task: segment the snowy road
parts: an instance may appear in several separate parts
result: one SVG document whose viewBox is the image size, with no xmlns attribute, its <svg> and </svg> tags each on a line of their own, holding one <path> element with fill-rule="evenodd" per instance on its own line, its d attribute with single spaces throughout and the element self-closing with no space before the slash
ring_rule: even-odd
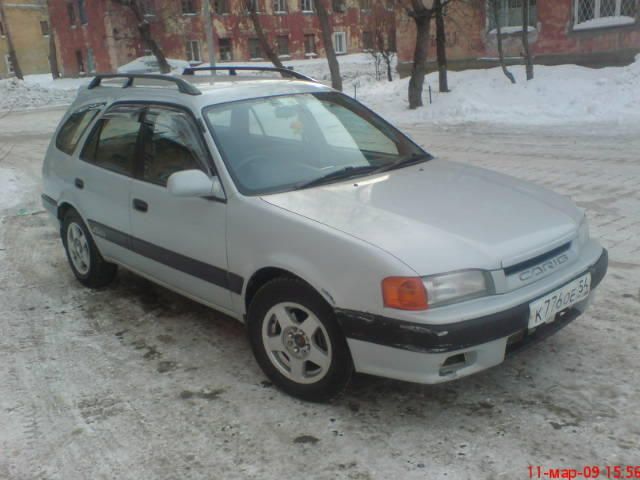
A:
<svg viewBox="0 0 640 480">
<path fill-rule="evenodd" d="M 485 166 L 536 182 L 572 196 L 589 214 L 593 233 L 610 249 L 611 268 L 592 310 L 550 340 L 512 358 L 496 369 L 449 384 L 429 387 L 359 376 L 345 395 L 332 405 L 305 404 L 281 394 L 267 383 L 253 359 L 241 324 L 122 271 L 115 286 L 96 293 L 83 288 L 72 278 L 56 231 L 48 222 L 39 203 L 39 174 L 46 145 L 62 110 L 12 114 L 0 120 L 0 300 L 0 479 L 232 479 L 236 478 L 455 479 L 528 479 L 528 465 L 550 468 L 640 464 L 640 223 L 640 132 L 617 133 L 614 127 L 496 130 L 478 124 L 452 128 L 407 126 L 412 136 L 439 156 Z"/>
</svg>

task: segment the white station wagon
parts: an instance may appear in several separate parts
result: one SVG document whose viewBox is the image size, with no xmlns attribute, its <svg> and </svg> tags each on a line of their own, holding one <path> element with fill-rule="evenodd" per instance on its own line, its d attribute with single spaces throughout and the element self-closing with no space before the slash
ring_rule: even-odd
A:
<svg viewBox="0 0 640 480">
<path fill-rule="evenodd" d="M 224 67 L 230 75 L 187 69 L 182 77 L 139 75 L 102 75 L 83 88 L 59 126 L 43 164 L 43 204 L 57 220 L 72 271 L 81 283 L 92 288 L 107 286 L 120 266 L 247 323 L 252 350 L 265 375 L 285 392 L 307 400 L 324 401 L 343 390 L 354 371 L 426 384 L 453 380 L 500 364 L 506 355 L 555 333 L 584 312 L 607 269 L 607 252 L 590 237 L 586 217 L 568 198 L 501 174 L 435 158 L 356 100 L 292 71 L 263 68 L 260 74 L 237 76 L 243 67 Z"/>
</svg>

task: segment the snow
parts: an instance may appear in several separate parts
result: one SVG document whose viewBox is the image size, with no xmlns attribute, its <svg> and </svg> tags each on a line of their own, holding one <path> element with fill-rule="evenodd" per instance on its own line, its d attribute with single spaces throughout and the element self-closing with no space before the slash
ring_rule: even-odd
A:
<svg viewBox="0 0 640 480">
<path fill-rule="evenodd" d="M 527 83 L 523 66 L 513 66 L 509 69 L 516 76 L 517 84 L 512 85 L 499 68 L 449 72 L 449 94 L 438 93 L 438 74 L 434 73 L 426 76 L 423 96 L 425 107 L 414 110 L 408 110 L 407 94 L 409 78 L 398 79 L 394 69 L 395 81 L 376 80 L 373 57 L 369 54 L 339 55 L 345 93 L 354 96 L 391 121 L 398 123 L 460 124 L 470 122 L 521 125 L 610 123 L 614 125 L 631 124 L 640 122 L 640 54 L 630 66 L 593 69 L 572 65 L 552 66 L 535 66 L 535 79 Z M 0 111 L 29 109 L 36 107 L 67 104 L 71 102 L 78 87 L 86 83 L 88 79 L 70 79 L 52 80 L 49 75 L 32 75 L 23 82 L 14 79 L 0 80 Z M 330 76 L 325 58 L 285 61 L 284 65 L 330 85 Z M 269 62 L 239 62 L 232 65 L 271 66 Z M 188 64 L 181 61 L 171 60 L 175 73 Z M 141 58 L 121 68 L 129 69 L 142 64 Z M 429 104 L 429 85 L 432 90 L 433 104 Z M 220 66 L 231 65 L 223 62 Z"/>
<path fill-rule="evenodd" d="M 405 78 L 390 84 L 383 82 L 372 82 L 359 90 L 357 98 L 392 121 L 406 123 L 424 123 L 458 124 L 469 122 L 506 123 L 514 125 L 522 125 L 610 123 L 614 125 L 640 123 L 640 54 L 630 66 L 593 69 L 573 65 L 551 66 L 535 66 L 535 79 L 526 82 L 524 66 L 513 66 L 509 68 L 518 82 L 513 86 L 499 68 L 458 72 L 449 72 L 449 85 L 451 92 L 444 94 L 438 92 L 438 73 L 432 73 L 425 78 L 424 107 L 412 111 L 408 110 L 407 92 L 409 79 Z M 428 86 L 432 88 L 433 104 L 429 105 Z"/>
<path fill-rule="evenodd" d="M 19 80 L 15 78 L 0 80 L 0 114 L 7 111 L 22 110 L 40 107 L 62 105 L 69 104 L 74 98 L 79 85 L 87 81 L 86 79 L 63 79 L 54 81 L 50 75 L 34 75 L 32 76 L 27 76 L 24 81 Z"/>
<path fill-rule="evenodd" d="M 636 23 L 636 19 L 632 17 L 624 16 L 615 16 L 611 17 L 605 17 L 597 18 L 590 20 L 574 25 L 573 30 L 584 30 L 596 28 L 602 28 L 606 27 L 617 26 L 630 25 Z"/>
<path fill-rule="evenodd" d="M 19 187 L 18 179 L 12 170 L 5 168 L 0 168 L 0 210 L 10 208 L 16 205 L 20 202 Z M 0 159 L 3 155 L 2 149 L 0 149 Z"/>
</svg>

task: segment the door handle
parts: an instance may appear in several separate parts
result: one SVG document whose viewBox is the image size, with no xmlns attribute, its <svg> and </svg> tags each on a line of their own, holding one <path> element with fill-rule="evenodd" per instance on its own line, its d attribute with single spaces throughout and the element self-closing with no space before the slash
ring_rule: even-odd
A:
<svg viewBox="0 0 640 480">
<path fill-rule="evenodd" d="M 133 208 L 141 212 L 147 212 L 148 210 L 148 206 L 147 202 L 144 201 L 139 199 L 133 199 Z"/>
<path fill-rule="evenodd" d="M 84 182 L 83 180 L 79 178 L 75 178 L 74 182 L 75 186 L 79 189 L 83 189 L 84 187 Z"/>
</svg>

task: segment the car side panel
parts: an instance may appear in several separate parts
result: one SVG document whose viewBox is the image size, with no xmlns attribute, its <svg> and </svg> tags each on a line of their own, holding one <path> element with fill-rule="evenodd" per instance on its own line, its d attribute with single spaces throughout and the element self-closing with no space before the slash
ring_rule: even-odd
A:
<svg viewBox="0 0 640 480">
<path fill-rule="evenodd" d="M 416 276 L 415 272 L 391 255 L 363 241 L 272 205 L 256 197 L 237 197 L 228 203 L 228 244 L 229 270 L 244 278 L 243 295 L 233 295 L 235 310 L 245 312 L 244 297 L 247 283 L 253 274 L 262 268 L 273 267 L 284 269 L 300 277 L 317 290 L 334 307 L 348 305 L 366 311 L 383 309 L 380 283 L 385 276 L 397 275 Z"/>
</svg>

